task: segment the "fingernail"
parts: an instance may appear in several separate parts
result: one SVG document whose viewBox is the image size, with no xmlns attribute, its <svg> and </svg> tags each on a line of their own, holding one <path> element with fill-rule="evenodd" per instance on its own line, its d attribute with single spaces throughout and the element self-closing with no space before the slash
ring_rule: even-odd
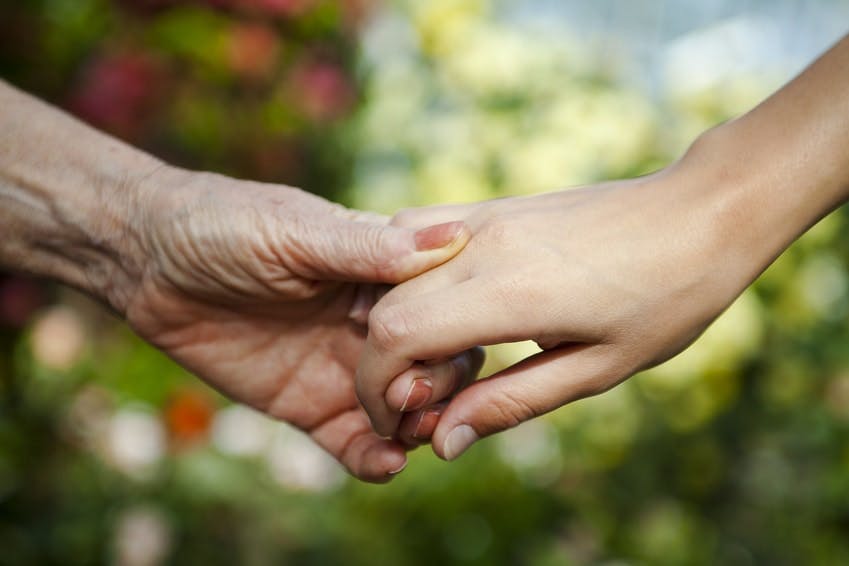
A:
<svg viewBox="0 0 849 566">
<path fill-rule="evenodd" d="M 416 232 L 415 237 L 415 243 L 417 251 L 428 251 L 448 247 L 458 239 L 463 232 L 465 224 L 461 221 L 457 221 L 437 225 L 422 229 Z"/>
<path fill-rule="evenodd" d="M 433 387 L 429 378 L 415 378 L 412 382 L 405 399 L 401 407 L 401 412 L 405 412 L 415 410 L 425 405 L 429 400 L 431 396 Z"/>
<path fill-rule="evenodd" d="M 422 441 L 429 441 L 433 432 L 437 425 L 441 414 L 441 410 L 429 410 L 423 412 L 420 417 L 415 429 L 412 435 L 414 439 Z"/>
<path fill-rule="evenodd" d="M 388 475 L 393 476 L 398 474 L 405 469 L 408 463 L 409 462 L 405 459 L 404 463 L 401 466 L 394 470 L 388 472 Z"/>
<path fill-rule="evenodd" d="M 444 442 L 443 447 L 443 452 L 446 460 L 450 461 L 455 459 L 463 453 L 480 438 L 471 426 L 463 424 L 456 427 L 449 433 Z"/>
</svg>

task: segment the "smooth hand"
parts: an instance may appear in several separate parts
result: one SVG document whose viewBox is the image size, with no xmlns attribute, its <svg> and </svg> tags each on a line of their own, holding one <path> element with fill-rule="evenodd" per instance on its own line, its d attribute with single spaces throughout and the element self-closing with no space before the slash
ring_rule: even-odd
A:
<svg viewBox="0 0 849 566">
<path fill-rule="evenodd" d="M 406 227 L 465 217 L 475 233 L 472 243 L 452 262 L 394 289 L 372 310 L 368 340 L 357 382 L 358 393 L 378 432 L 387 434 L 397 429 L 402 439 L 417 427 L 414 417 L 399 415 L 399 394 L 409 386 L 411 370 L 420 360 L 439 359 L 474 345 L 533 339 L 546 350 L 460 392 L 440 415 L 432 410 L 426 424 L 440 420 L 433 436 L 434 449 L 442 457 L 453 459 L 480 437 L 496 432 L 577 399 L 602 392 L 639 370 L 658 364 L 686 348 L 794 239 L 849 198 L 849 97 L 849 36 L 838 42 L 801 74 L 747 114 L 701 135 L 680 162 L 650 177 L 592 188 L 473 206 L 410 211 L 397 220 Z"/>
<path fill-rule="evenodd" d="M 503 199 L 482 204 L 404 211 L 395 223 L 411 227 L 464 218 L 474 232 L 470 244 L 452 261 L 390 291 L 371 312 L 368 341 L 359 372 L 358 393 L 378 433 L 408 435 L 416 424 L 399 412 L 403 392 L 409 387 L 409 367 L 419 367 L 422 360 L 441 359 L 474 346 L 534 340 L 544 351 L 461 391 L 442 411 L 432 439 L 436 454 L 453 460 L 479 438 L 501 431 L 575 400 L 603 392 L 638 371 L 659 364 L 683 350 L 741 293 L 786 242 L 758 238 L 738 227 L 747 214 L 710 168 L 703 167 L 697 147 L 686 160 L 651 177 L 524 198 Z"/>
</svg>

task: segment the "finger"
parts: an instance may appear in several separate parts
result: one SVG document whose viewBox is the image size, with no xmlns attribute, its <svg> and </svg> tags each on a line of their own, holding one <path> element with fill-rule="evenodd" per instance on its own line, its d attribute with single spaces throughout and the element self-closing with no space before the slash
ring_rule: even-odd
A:
<svg viewBox="0 0 849 566">
<path fill-rule="evenodd" d="M 348 315 L 354 322 L 363 326 L 367 326 L 368 317 L 369 313 L 376 303 L 392 289 L 391 285 L 364 283 L 358 285 L 353 302 Z"/>
<path fill-rule="evenodd" d="M 450 222 L 415 230 L 378 224 L 355 222 L 347 219 L 334 217 L 329 225 L 303 227 L 297 250 L 290 250 L 291 255 L 302 256 L 298 262 L 303 276 L 314 279 L 390 283 L 399 283 L 444 263 L 456 255 L 468 242 L 471 235 L 467 226 L 462 222 Z"/>
<path fill-rule="evenodd" d="M 382 438 L 376 435 L 371 428 L 367 416 L 359 409 L 343 413 L 310 432 L 312 438 L 347 468 L 352 475 L 364 481 L 375 483 L 386 483 L 403 470 L 407 462 L 405 447 L 398 441 Z"/>
<path fill-rule="evenodd" d="M 399 426 L 397 439 L 405 445 L 412 448 L 430 442 L 432 435 L 438 424 L 442 413 L 445 410 L 446 404 L 445 402 L 431 405 L 419 410 L 405 414 L 402 418 Z"/>
<path fill-rule="evenodd" d="M 348 314 L 349 318 L 356 323 L 365 326 L 367 323 L 368 315 L 376 302 L 377 289 L 375 284 L 370 284 L 364 283 L 356 286 L 355 297 Z"/>
<path fill-rule="evenodd" d="M 448 222 L 464 220 L 486 203 L 474 203 L 472 204 L 446 205 L 441 205 L 417 208 L 404 209 L 397 212 L 390 221 L 393 226 L 416 229 Z"/>
<path fill-rule="evenodd" d="M 390 385 L 386 393 L 386 403 L 390 408 L 399 412 L 410 412 L 445 399 L 474 380 L 483 365 L 485 355 L 482 348 L 474 348 L 450 359 L 432 363 L 418 363 L 397 377 Z"/>
<path fill-rule="evenodd" d="M 629 373 L 614 363 L 608 345 L 574 345 L 560 349 L 544 352 L 531 357 L 487 379 L 478 381 L 458 394 L 444 411 L 432 438 L 433 447 L 437 455 L 446 460 L 454 460 L 480 438 L 505 430 L 575 400 L 601 393 L 621 381 Z"/>
<path fill-rule="evenodd" d="M 395 302 L 392 292 L 372 310 L 369 319 L 369 333 L 357 373 L 357 395 L 378 434 L 388 436 L 394 433 L 400 416 L 386 404 L 386 392 L 393 379 L 411 367 L 416 361 L 448 357 L 476 346 L 519 341 L 541 335 L 540 318 L 516 301 L 505 300 L 499 283 L 483 278 L 475 278 L 455 285 L 448 289 L 413 298 L 404 302 Z"/>
</svg>

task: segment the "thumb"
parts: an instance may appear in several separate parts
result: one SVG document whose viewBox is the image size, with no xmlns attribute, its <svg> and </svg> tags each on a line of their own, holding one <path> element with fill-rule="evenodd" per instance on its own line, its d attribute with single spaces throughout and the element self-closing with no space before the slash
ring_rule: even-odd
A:
<svg viewBox="0 0 849 566">
<path fill-rule="evenodd" d="M 465 223 L 460 221 L 449 222 L 416 230 L 408 228 L 339 219 L 329 226 L 325 226 L 314 234 L 311 240 L 312 271 L 322 279 L 396 284 L 407 280 L 433 268 L 451 259 L 465 247 L 472 235 Z"/>
<path fill-rule="evenodd" d="M 623 374 L 610 360 L 608 346 L 592 345 L 576 345 L 538 354 L 488 378 L 476 382 L 458 394 L 446 408 L 432 437 L 433 450 L 443 459 L 454 460 L 481 438 L 503 431 L 576 400 L 601 393 L 621 381 Z"/>
</svg>

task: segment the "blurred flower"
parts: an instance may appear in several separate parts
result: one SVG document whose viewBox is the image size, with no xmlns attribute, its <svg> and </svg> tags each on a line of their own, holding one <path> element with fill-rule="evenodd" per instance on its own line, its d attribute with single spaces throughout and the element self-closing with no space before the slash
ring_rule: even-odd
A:
<svg viewBox="0 0 849 566">
<path fill-rule="evenodd" d="M 469 25 L 451 50 L 443 55 L 439 70 L 444 73 L 450 84 L 463 92 L 483 97 L 506 96 L 527 96 L 534 83 L 546 78 L 547 74 L 555 70 L 551 64 L 553 52 L 551 46 L 508 28 L 490 25 Z"/>
<path fill-rule="evenodd" d="M 426 2 L 413 2 L 413 20 L 417 30 L 423 50 L 430 54 L 441 54 L 455 49 L 472 27 L 476 25 L 483 15 L 487 13 L 490 4 L 490 0 L 430 0 Z"/>
<path fill-rule="evenodd" d="M 20 277 L 11 277 L 7 278 L 0 278 L 0 325 L 7 325 L 18 328 L 23 327 L 35 310 L 43 304 L 44 298 L 40 287 L 35 281 Z"/>
<path fill-rule="evenodd" d="M 138 136 L 150 115 L 163 77 L 160 69 L 153 59 L 143 54 L 135 53 L 105 55 L 93 61 L 85 68 L 75 89 L 70 95 L 69 109 L 84 120 L 95 126 L 126 138 L 133 138 Z"/>
<path fill-rule="evenodd" d="M 155 466 L 164 458 L 166 447 L 166 433 L 165 428 L 154 412 L 146 407 L 133 406 L 121 409 L 114 414 L 110 421 L 104 441 L 104 457 L 115 467 L 126 474 L 139 479 L 147 479 L 155 470 Z"/>
<path fill-rule="evenodd" d="M 257 456 L 267 449 L 271 439 L 274 424 L 270 419 L 251 409 L 240 405 L 233 405 L 217 412 L 212 425 L 212 441 L 215 447 L 223 453 L 234 456 Z"/>
<path fill-rule="evenodd" d="M 172 397 L 165 410 L 165 419 L 171 438 L 179 445 L 195 443 L 205 438 L 211 426 L 214 410 L 213 404 L 208 395 L 196 389 L 186 389 L 178 392 Z"/>
<path fill-rule="evenodd" d="M 345 115 L 353 106 L 356 94 L 353 87 L 343 69 L 335 64 L 324 62 L 309 62 L 296 68 L 287 79 L 286 91 L 291 93 L 294 102 L 306 116 L 315 121 L 323 122 L 335 120 Z"/>
<path fill-rule="evenodd" d="M 267 25 L 260 23 L 244 23 L 234 26 L 228 39 L 228 47 L 227 51 L 231 67 L 237 74 L 250 79 L 260 79 L 269 76 L 278 59 L 280 48 L 280 43 L 277 32 Z"/>
<path fill-rule="evenodd" d="M 126 509 L 117 519 L 114 537 L 114 565 L 119 566 L 153 566 L 164 563 L 167 559 L 173 545 L 171 529 L 168 522 L 160 511 L 155 508 L 146 506 L 139 506 Z"/>
<path fill-rule="evenodd" d="M 61 371 L 70 369 L 81 357 L 86 345 L 86 334 L 83 323 L 77 312 L 67 306 L 57 306 L 51 308 L 39 317 L 34 323 L 31 335 L 31 344 L 33 356 L 38 363 L 44 367 L 53 370 Z"/>
<path fill-rule="evenodd" d="M 317 446 L 302 433 L 282 423 L 278 427 L 268 454 L 268 465 L 272 478 L 282 486 L 298 490 L 315 491 L 328 491 L 336 488 L 344 482 L 346 476 L 340 465 L 328 454 Z"/>
<path fill-rule="evenodd" d="M 72 399 L 66 411 L 63 430 L 71 440 L 79 443 L 88 448 L 97 448 L 99 442 L 106 435 L 114 409 L 111 394 L 105 389 L 95 385 L 88 385 L 80 390 Z"/>
</svg>

